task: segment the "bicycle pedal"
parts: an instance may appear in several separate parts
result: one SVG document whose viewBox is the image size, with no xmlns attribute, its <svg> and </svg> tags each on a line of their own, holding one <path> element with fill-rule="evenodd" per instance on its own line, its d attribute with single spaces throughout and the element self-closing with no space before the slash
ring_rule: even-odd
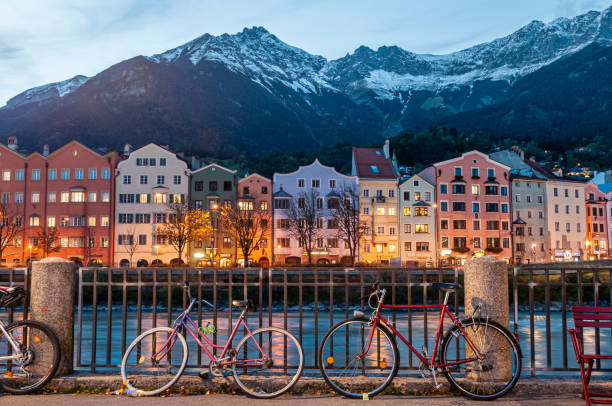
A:
<svg viewBox="0 0 612 406">
<path fill-rule="evenodd" d="M 198 374 L 198 375 L 202 380 L 206 380 L 210 379 L 210 375 L 209 373 L 204 371 L 200 371 Z"/>
</svg>

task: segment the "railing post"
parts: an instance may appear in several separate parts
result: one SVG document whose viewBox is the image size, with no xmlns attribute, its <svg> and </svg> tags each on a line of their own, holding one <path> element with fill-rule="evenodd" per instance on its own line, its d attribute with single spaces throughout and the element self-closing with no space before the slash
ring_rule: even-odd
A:
<svg viewBox="0 0 612 406">
<path fill-rule="evenodd" d="M 72 262 L 59 258 L 51 257 L 32 263 L 31 292 L 30 306 L 31 310 L 31 319 L 45 324 L 51 328 L 57 336 L 60 342 L 61 354 L 60 364 L 56 375 L 63 375 L 70 374 L 73 370 L 74 322 L 74 286 L 76 265 Z"/>
<path fill-rule="evenodd" d="M 505 261 L 498 260 L 492 257 L 484 256 L 465 263 L 464 272 L 464 302 L 466 316 L 470 316 L 479 305 L 481 306 L 480 316 L 497 322 L 509 329 L 509 310 L 508 277 L 507 265 Z M 494 355 L 495 359 L 490 361 L 501 367 L 493 369 L 494 378 L 505 380 L 511 373 L 511 362 L 509 348 L 508 351 L 499 352 Z M 501 348 L 492 341 L 486 346 L 490 348 Z M 492 340 L 496 339 L 495 335 L 489 334 L 487 339 Z M 474 334 L 468 329 L 468 335 Z"/>
</svg>

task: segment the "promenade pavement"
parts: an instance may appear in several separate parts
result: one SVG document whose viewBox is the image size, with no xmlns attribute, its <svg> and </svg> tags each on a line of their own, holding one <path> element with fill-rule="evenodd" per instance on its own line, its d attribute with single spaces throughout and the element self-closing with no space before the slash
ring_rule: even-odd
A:
<svg viewBox="0 0 612 406">
<path fill-rule="evenodd" d="M 141 406 L 200 406 L 211 403 L 226 406 L 243 406 L 248 403 L 253 406 L 265 405 L 282 406 L 308 406 L 312 405 L 331 406 L 337 406 L 363 404 L 364 400 L 354 400 L 331 395 L 286 395 L 276 399 L 266 400 L 251 399 L 242 395 L 206 395 L 133 398 L 125 396 L 111 395 L 94 395 L 84 394 L 68 395 L 64 394 L 11 396 L 0 394 L 0 405 L 23 406 L 70 406 L 74 405 L 93 406 Z M 443 396 L 421 397 L 396 395 L 378 396 L 368 401 L 374 405 L 385 406 L 410 406 L 414 405 L 449 406 L 482 406 L 483 402 L 472 401 L 461 397 L 449 397 Z M 544 405 L 567 406 L 584 406 L 584 401 L 575 395 L 561 395 L 557 397 L 510 396 L 494 401 L 484 403 L 488 405 L 523 406 L 540 406 Z"/>
</svg>

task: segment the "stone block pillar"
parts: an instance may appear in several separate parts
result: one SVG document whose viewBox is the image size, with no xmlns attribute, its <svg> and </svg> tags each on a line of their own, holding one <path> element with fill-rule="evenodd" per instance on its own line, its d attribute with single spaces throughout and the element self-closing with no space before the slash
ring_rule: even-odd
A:
<svg viewBox="0 0 612 406">
<path fill-rule="evenodd" d="M 74 286 L 76 265 L 72 262 L 59 258 L 50 257 L 32 263 L 32 271 L 30 297 L 31 319 L 44 323 L 50 327 L 57 336 L 60 344 L 61 352 L 60 364 L 56 376 L 70 374 L 73 370 L 74 334 Z"/>
<path fill-rule="evenodd" d="M 506 262 L 488 256 L 484 256 L 464 263 L 464 304 L 466 317 L 470 317 L 479 304 L 481 305 L 480 316 L 496 322 L 509 329 L 508 269 Z M 510 351 L 504 345 L 505 350 L 488 353 L 489 362 L 494 365 L 494 376 L 505 380 L 511 375 L 511 366 Z M 484 350 L 499 348 L 495 341 L 495 334 L 488 332 Z M 483 335 L 484 331 L 471 331 L 467 330 L 468 334 L 474 343 L 479 343 L 477 335 Z M 470 378 L 477 379 L 479 374 L 473 374 Z M 470 349 L 466 349 L 469 356 L 471 352 Z"/>
</svg>

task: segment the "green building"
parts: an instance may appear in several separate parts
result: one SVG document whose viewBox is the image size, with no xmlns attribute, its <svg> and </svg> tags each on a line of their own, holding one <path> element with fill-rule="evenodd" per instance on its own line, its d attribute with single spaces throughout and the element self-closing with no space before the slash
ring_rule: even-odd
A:
<svg viewBox="0 0 612 406">
<path fill-rule="evenodd" d="M 229 232 L 223 229 L 221 218 L 222 207 L 235 207 L 237 196 L 237 172 L 213 163 L 205 166 L 192 172 L 190 187 L 190 201 L 195 208 L 202 208 L 210 213 L 211 221 L 213 230 L 211 236 L 207 240 L 193 242 L 190 246 L 190 264 L 198 266 L 214 266 L 219 267 L 232 266 L 236 261 L 236 247 Z"/>
</svg>

